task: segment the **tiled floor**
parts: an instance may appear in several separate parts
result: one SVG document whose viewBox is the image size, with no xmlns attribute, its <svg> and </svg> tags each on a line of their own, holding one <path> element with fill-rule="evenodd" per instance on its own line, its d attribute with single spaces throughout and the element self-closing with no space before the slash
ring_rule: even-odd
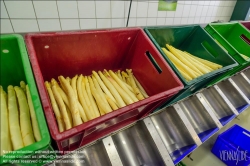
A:
<svg viewBox="0 0 250 166">
<path fill-rule="evenodd" d="M 210 152 L 211 149 L 219 133 L 220 133 L 226 130 L 232 126 L 232 125 L 237 124 L 243 127 L 248 130 L 250 130 L 250 107 L 243 112 L 236 118 L 228 124 L 225 126 L 217 133 L 202 145 L 191 154 L 190 156 L 193 160 L 192 162 L 187 156 L 183 161 L 183 163 L 187 166 L 224 166 L 226 165 L 222 162 Z"/>
</svg>

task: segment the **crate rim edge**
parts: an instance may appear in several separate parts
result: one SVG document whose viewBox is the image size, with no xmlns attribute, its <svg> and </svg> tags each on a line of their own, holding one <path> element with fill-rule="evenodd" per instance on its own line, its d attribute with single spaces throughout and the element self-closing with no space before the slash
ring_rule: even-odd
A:
<svg viewBox="0 0 250 166">
<path fill-rule="evenodd" d="M 249 30 L 246 26 L 243 25 L 244 23 L 249 23 L 250 25 L 250 20 L 248 21 L 239 21 L 237 22 L 241 24 L 239 25 L 241 25 L 247 30 L 250 32 L 250 28 Z M 243 23 L 243 24 L 242 24 L 242 23 Z"/>
<path fill-rule="evenodd" d="M 124 30 L 128 31 L 129 30 L 136 30 L 140 31 L 143 35 L 151 44 L 153 49 L 158 52 L 158 50 L 156 49 L 151 41 L 145 33 L 141 27 L 133 27 L 129 28 L 121 28 L 113 29 L 87 30 L 64 32 L 52 32 L 32 33 L 28 33 L 25 35 L 25 39 L 26 45 L 30 60 L 32 62 L 31 65 L 34 73 L 35 72 L 41 73 L 40 67 L 38 68 L 37 69 L 38 63 L 34 47 L 32 44 L 32 39 L 33 37 L 42 36 L 51 36 L 56 34 L 61 35 L 70 35 L 66 33 L 75 34 L 81 34 L 84 32 L 90 33 L 105 32 L 112 32 Z M 49 121 L 48 124 L 49 124 L 53 123 L 56 127 L 56 129 L 49 125 L 48 126 L 52 138 L 56 141 L 62 141 L 71 137 L 83 131 L 92 127 L 93 126 L 87 127 L 83 127 L 83 129 L 79 130 L 81 128 L 89 122 L 90 123 L 93 121 L 91 120 L 82 124 L 60 133 L 57 126 L 56 120 L 53 114 L 53 110 L 50 101 L 47 109 L 44 108 L 45 117 L 46 115 L 46 119 L 48 122 L 46 114 L 52 116 L 53 122 Z M 170 66 L 159 53 L 159 57 L 164 64 L 175 79 L 178 86 L 174 88 L 170 89 L 173 90 L 177 90 L 173 92 L 182 90 L 184 87 L 183 83 L 180 80 L 176 74 Z M 155 95 L 150 96 L 150 97 L 140 101 L 141 103 L 142 104 L 138 104 L 138 102 L 128 105 L 129 107 L 133 106 L 133 109 L 139 108 L 141 106 L 149 102 L 147 101 L 153 99 L 154 99 L 156 95 Z M 35 77 L 35 80 L 37 84 L 41 84 L 38 88 L 39 93 L 41 96 L 40 91 L 45 92 L 47 96 L 49 99 L 46 89 L 44 85 L 44 79 Z M 158 101 L 167 95 L 171 95 L 173 93 L 168 93 L 170 90 L 167 90 L 167 91 L 156 94 L 158 95 Z M 127 105 L 126 107 L 121 108 L 112 112 L 116 116 L 120 114 L 120 112 L 125 113 L 129 111 L 129 110 L 125 111 L 123 110 L 127 109 Z M 101 122 L 97 122 L 98 124 L 96 125 L 103 123 L 106 119 L 112 119 L 107 116 L 105 120 L 105 115 L 104 115 L 97 118 L 103 118 Z M 94 120 L 98 119 L 96 118 L 92 120 Z M 43 103 L 43 100 L 41 100 L 42 102 Z M 43 104 L 42 105 L 43 108 Z"/>
<path fill-rule="evenodd" d="M 53 31 L 37 32 L 33 32 L 27 33 L 24 35 L 26 39 L 27 38 L 39 36 L 52 36 L 56 34 L 57 35 L 63 35 L 82 34 L 84 32 L 91 33 L 108 32 L 117 31 L 124 30 L 122 31 L 136 30 L 140 30 L 144 31 L 143 30 L 141 27 L 135 26 L 137 27 L 125 27 L 125 28 L 123 27 L 113 28 L 91 29 L 72 30 L 66 31 Z"/>
<path fill-rule="evenodd" d="M 23 66 L 29 66 L 27 67 L 23 67 L 25 77 L 28 81 L 26 83 L 29 85 L 31 96 L 33 95 L 38 96 L 38 100 L 36 102 L 40 105 L 39 108 L 35 109 L 36 116 L 37 116 L 37 111 L 41 113 L 43 116 L 41 120 L 41 117 L 37 118 L 38 123 L 40 132 L 42 138 L 41 140 L 30 145 L 24 147 L 20 149 L 14 150 L 15 152 L 22 151 L 27 151 L 27 153 L 22 153 L 16 156 L 15 158 L 19 158 L 20 156 L 29 155 L 36 151 L 42 150 L 48 146 L 50 146 L 51 141 L 49 132 L 47 126 L 47 125 L 43 111 L 43 106 L 42 108 L 41 102 L 36 85 L 35 79 L 32 70 L 31 65 L 29 62 L 29 58 L 28 56 L 24 39 L 21 34 L 0 34 L 0 39 L 5 39 L 10 37 L 17 40 L 18 45 Z M 14 153 L 8 153 L 1 156 L 0 157 L 2 162 L 3 157 L 4 158 L 8 161 L 12 159 L 6 159 L 4 156 L 12 155 Z M 44 127 L 45 124 L 46 128 L 42 130 L 41 131 L 41 127 Z M 31 148 L 36 148 L 36 150 L 28 150 Z M 28 84 L 30 83 L 34 85 L 34 87 Z M 33 80 L 28 79 L 27 78 L 33 78 L 31 79 Z M 41 123 L 43 123 L 43 126 L 41 126 Z M 34 103 L 33 99 L 32 102 Z M 33 151 L 30 153 L 28 152 Z M 43 133 L 41 132 L 44 131 Z"/>
<path fill-rule="evenodd" d="M 217 47 L 227 54 L 229 58 L 235 62 L 235 63 L 229 66 L 223 67 L 219 69 L 213 71 L 198 77 L 190 81 L 186 81 L 184 77 L 181 74 L 170 60 L 164 56 L 164 57 L 162 56 L 167 62 L 174 70 L 174 71 L 178 77 L 182 82 L 183 83 L 187 85 L 187 86 L 191 86 L 195 83 L 197 79 L 203 80 L 207 78 L 209 78 L 212 76 L 207 76 L 207 74 L 220 73 L 221 73 L 221 70 L 226 71 L 227 71 L 239 65 L 239 63 L 220 47 Z M 165 55 L 165 54 L 162 50 L 160 46 L 157 42 L 153 42 L 154 41 L 156 40 L 154 38 L 148 30 L 149 29 L 160 29 L 173 28 L 177 28 L 194 27 L 198 27 L 202 29 L 213 41 L 214 42 L 218 45 L 214 40 L 214 38 L 205 30 L 199 25 L 197 24 L 193 24 L 195 25 L 176 26 L 172 26 L 154 27 L 144 27 L 144 30 L 150 39 L 153 43 L 154 45 L 157 49 L 160 54 Z"/>
<path fill-rule="evenodd" d="M 232 24 L 237 25 L 237 24 L 243 28 L 244 29 L 248 30 L 250 33 L 250 31 L 243 26 L 243 25 L 238 22 L 232 22 L 228 23 L 210 23 L 206 25 L 206 27 L 204 27 L 205 31 L 215 40 L 218 40 L 211 36 L 213 35 L 209 33 L 207 29 L 207 27 L 208 27 L 212 29 L 214 32 L 212 33 L 218 34 L 216 35 L 220 36 L 221 39 L 228 44 L 231 48 L 232 49 L 235 51 L 238 57 L 239 58 L 243 61 L 244 61 L 243 63 L 237 62 L 239 61 L 232 56 L 234 55 L 232 55 L 227 51 L 228 53 L 226 54 L 229 54 L 239 65 L 243 65 L 250 62 L 250 61 L 247 61 L 243 58 L 242 57 L 240 54 L 240 52 L 233 47 L 232 44 L 231 44 L 219 33 L 215 29 L 212 25 L 227 25 L 231 24 L 232 26 Z"/>
</svg>

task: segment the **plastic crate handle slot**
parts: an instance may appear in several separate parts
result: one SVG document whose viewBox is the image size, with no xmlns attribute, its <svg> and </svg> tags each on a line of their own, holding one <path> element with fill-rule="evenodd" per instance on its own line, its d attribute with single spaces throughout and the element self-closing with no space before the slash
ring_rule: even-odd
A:
<svg viewBox="0 0 250 166">
<path fill-rule="evenodd" d="M 250 39 L 248 39 L 243 33 L 240 37 L 241 39 L 249 45 L 250 45 Z"/>
<path fill-rule="evenodd" d="M 214 57 L 216 58 L 218 55 L 217 51 L 215 51 L 213 47 L 206 41 L 203 41 L 201 44 L 206 51 Z"/>
<path fill-rule="evenodd" d="M 153 65 L 156 69 L 159 74 L 163 73 L 162 72 L 162 70 L 158 64 L 149 51 L 146 51 L 146 54 L 149 59 Z"/>
</svg>

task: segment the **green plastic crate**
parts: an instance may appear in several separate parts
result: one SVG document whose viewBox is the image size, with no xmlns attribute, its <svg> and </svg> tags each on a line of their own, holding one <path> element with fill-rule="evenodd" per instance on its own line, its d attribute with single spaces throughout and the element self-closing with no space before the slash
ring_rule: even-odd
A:
<svg viewBox="0 0 250 166">
<path fill-rule="evenodd" d="M 7 86 L 10 85 L 16 86 L 20 86 L 20 81 L 25 81 L 29 86 L 32 99 L 35 111 L 37 118 L 40 131 L 42 137 L 41 141 L 35 143 L 18 150 L 14 151 L 14 152 L 3 155 L 0 158 L 0 165 L 8 165 L 13 162 L 22 165 L 26 165 L 20 160 L 33 161 L 36 163 L 30 165 L 42 165 L 45 161 L 55 157 L 55 152 L 54 154 L 53 149 L 50 145 L 50 141 L 51 142 L 49 133 L 38 93 L 31 67 L 26 50 L 25 44 L 22 35 L 1 35 L 1 78 L 0 83 L 3 87 L 7 93 Z M 46 151 L 50 151 L 50 154 L 42 152 Z M 41 155 L 42 153 L 48 157 L 42 157 Z M 43 158 L 40 158 L 38 164 L 38 155 Z"/>
<path fill-rule="evenodd" d="M 191 95 L 196 92 L 202 88 L 207 86 L 208 82 L 209 82 L 223 73 L 229 70 L 238 65 L 238 63 L 221 48 L 212 38 L 205 30 L 198 25 L 191 25 L 193 26 L 170 27 L 149 27 L 144 29 L 147 34 L 162 55 L 172 68 L 183 83 L 184 85 L 184 89 L 170 100 L 166 104 L 169 105 Z M 212 72 L 206 74 L 190 81 L 186 81 L 184 77 L 180 73 L 170 60 L 165 55 L 161 48 L 161 47 L 165 47 L 166 43 L 171 45 L 178 49 L 186 51 L 198 57 L 214 62 L 223 66 L 222 68 Z M 162 107 L 166 106 L 165 103 Z"/>
<path fill-rule="evenodd" d="M 180 162 L 176 165 L 174 166 L 187 166 L 182 162 Z"/>
<path fill-rule="evenodd" d="M 250 58 L 248 61 L 243 58 L 240 54 L 244 54 L 245 56 L 250 57 L 250 31 L 248 30 L 239 23 L 238 22 L 234 23 L 214 23 L 208 24 L 205 28 L 206 31 L 217 41 L 225 48 L 229 55 L 235 59 L 239 64 L 238 66 L 220 76 L 209 83 L 209 86 L 211 86 L 218 82 L 219 82 L 233 75 L 247 67 L 250 66 Z"/>
</svg>

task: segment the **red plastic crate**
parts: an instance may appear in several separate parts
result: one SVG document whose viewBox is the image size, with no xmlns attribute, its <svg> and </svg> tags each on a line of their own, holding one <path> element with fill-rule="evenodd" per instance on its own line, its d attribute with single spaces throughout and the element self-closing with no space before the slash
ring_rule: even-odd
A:
<svg viewBox="0 0 250 166">
<path fill-rule="evenodd" d="M 250 21 L 241 21 L 240 23 L 244 26 L 250 31 Z"/>
<path fill-rule="evenodd" d="M 25 39 L 33 70 L 48 124 L 52 137 L 56 142 L 60 151 L 71 151 L 119 129 L 136 121 L 147 115 L 155 109 L 169 98 L 184 88 L 181 82 L 148 38 L 140 28 L 130 28 L 128 29 L 121 29 L 86 31 L 64 32 L 42 33 L 31 33 L 26 35 Z M 127 106 L 82 124 L 64 132 L 59 133 L 56 121 L 44 83 L 44 81 L 51 80 L 51 78 L 56 78 L 60 75 L 72 77 L 77 74 L 90 75 L 92 70 L 99 71 L 97 70 L 110 69 L 115 70 L 119 69 L 124 70 L 128 68 L 132 68 L 134 74 L 150 97 Z"/>
</svg>

